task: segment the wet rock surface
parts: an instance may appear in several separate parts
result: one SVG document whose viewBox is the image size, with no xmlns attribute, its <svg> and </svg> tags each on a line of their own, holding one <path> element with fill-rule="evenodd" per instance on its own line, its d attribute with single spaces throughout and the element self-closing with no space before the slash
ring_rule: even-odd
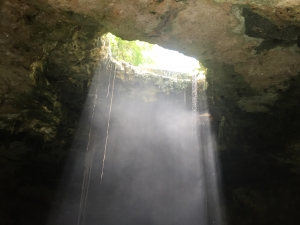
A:
<svg viewBox="0 0 300 225">
<path fill-rule="evenodd" d="M 125 39 L 139 39 L 159 44 L 197 58 L 208 68 L 207 80 L 208 84 L 207 96 L 214 130 L 217 136 L 222 168 L 224 193 L 228 224 L 297 224 L 300 220 L 297 210 L 300 205 L 299 185 L 300 175 L 299 87 L 300 57 L 299 51 L 300 21 L 298 0 L 285 1 L 227 0 L 175 1 L 135 1 L 53 0 L 9 0 L 0 2 L 0 163 L 1 220 L 3 224 L 44 224 L 52 204 L 52 200 L 68 156 L 72 155 L 70 149 L 84 104 L 99 60 L 104 60 L 103 45 L 100 36 L 108 30 Z M 162 84 L 165 93 L 174 94 L 174 99 L 183 97 L 175 93 L 170 79 L 149 79 L 156 88 L 143 89 L 145 79 L 132 80 L 131 71 L 119 74 L 118 81 L 127 83 L 121 91 L 132 97 L 144 97 L 143 101 L 154 102 L 157 95 L 157 85 Z M 141 88 L 130 94 L 125 91 L 137 82 L 141 82 Z M 107 84 L 103 82 L 103 88 L 107 89 Z M 81 147 L 86 143 L 82 139 Z"/>
</svg>

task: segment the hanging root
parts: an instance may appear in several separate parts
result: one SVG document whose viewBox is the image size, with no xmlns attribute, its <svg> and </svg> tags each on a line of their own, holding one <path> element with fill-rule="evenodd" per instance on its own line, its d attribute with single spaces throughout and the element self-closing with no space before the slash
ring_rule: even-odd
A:
<svg viewBox="0 0 300 225">
<path fill-rule="evenodd" d="M 112 105 L 114 93 L 115 73 L 116 75 L 116 66 L 114 69 L 114 74 L 112 86 L 111 97 L 109 113 L 107 127 L 107 131 L 105 144 L 104 151 L 103 160 L 102 169 L 101 173 L 100 184 L 102 183 L 104 170 L 105 162 L 107 147 L 108 140 L 109 128 L 110 121 L 112 108 Z"/>
<path fill-rule="evenodd" d="M 94 118 L 95 110 L 98 96 L 99 80 L 100 74 L 98 70 L 97 72 L 97 84 L 95 92 L 95 96 L 94 101 L 92 115 L 90 123 L 90 127 L 88 139 L 88 142 L 86 150 L 87 151 L 85 163 L 85 168 L 82 185 L 82 189 L 80 203 L 79 213 L 78 218 L 77 225 L 84 224 L 84 220 L 88 195 L 89 186 L 91 174 L 92 164 L 93 163 L 94 149 L 90 149 L 91 138 L 92 132 L 92 126 Z"/>
<path fill-rule="evenodd" d="M 112 67 L 112 63 L 111 61 L 110 73 L 109 77 L 109 81 L 107 93 L 106 98 L 109 96 L 110 88 L 111 79 Z"/>
<path fill-rule="evenodd" d="M 193 134 L 196 134 L 197 132 L 197 104 L 198 100 L 197 87 L 197 75 L 199 74 L 194 74 L 192 78 L 192 103 L 193 119 Z"/>
</svg>

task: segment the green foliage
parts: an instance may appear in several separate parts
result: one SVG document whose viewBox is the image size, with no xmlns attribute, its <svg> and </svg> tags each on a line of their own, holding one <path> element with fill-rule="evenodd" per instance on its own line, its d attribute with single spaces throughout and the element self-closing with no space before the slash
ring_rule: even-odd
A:
<svg viewBox="0 0 300 225">
<path fill-rule="evenodd" d="M 199 74 L 206 74 L 207 72 L 207 68 L 205 68 L 198 60 L 198 66 L 197 67 L 193 69 L 193 71 L 198 73 Z"/>
<path fill-rule="evenodd" d="M 145 54 L 146 51 L 150 51 L 152 49 L 153 45 L 150 44 L 145 42 L 137 41 L 130 41 L 122 40 L 121 38 L 117 37 L 110 33 L 106 34 L 106 36 L 108 39 L 110 43 L 112 55 L 116 60 L 123 60 L 137 66 L 148 64 L 154 64 L 154 62 L 150 57 Z"/>
</svg>

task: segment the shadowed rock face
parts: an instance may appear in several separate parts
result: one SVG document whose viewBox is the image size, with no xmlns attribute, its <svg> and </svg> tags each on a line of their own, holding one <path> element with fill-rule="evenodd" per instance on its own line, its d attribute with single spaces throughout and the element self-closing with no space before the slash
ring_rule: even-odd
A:
<svg viewBox="0 0 300 225">
<path fill-rule="evenodd" d="M 161 0 L 118 1 L 104 0 L 3 0 L 0 4 L 0 150 L 1 203 L 6 208 L 0 212 L 2 224 L 42 224 L 51 205 L 51 200 L 65 162 L 98 61 L 106 57 L 102 47 L 106 44 L 100 41 L 100 36 L 109 31 L 125 39 L 132 40 L 137 39 L 159 44 L 197 58 L 208 68 L 207 80 L 209 85 L 207 92 L 212 123 L 218 139 L 222 169 L 228 224 L 298 224 L 300 219 L 297 211 L 300 205 L 299 185 L 300 175 L 300 109 L 299 105 L 300 93 L 300 53 L 300 6 L 298 0 L 197 0 Z"/>
</svg>

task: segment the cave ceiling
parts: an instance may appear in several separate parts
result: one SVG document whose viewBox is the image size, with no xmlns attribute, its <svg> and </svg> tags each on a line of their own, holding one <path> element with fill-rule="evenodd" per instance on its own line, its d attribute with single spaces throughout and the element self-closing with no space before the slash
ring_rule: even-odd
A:
<svg viewBox="0 0 300 225">
<path fill-rule="evenodd" d="M 55 8 L 64 9 L 91 16 L 110 31 L 123 38 L 131 40 L 138 39 L 156 43 L 168 48 L 175 49 L 188 55 L 196 57 L 201 61 L 213 61 L 225 63 L 234 66 L 234 70 L 242 75 L 249 84 L 255 88 L 263 88 L 274 87 L 282 90 L 282 83 L 286 80 L 297 75 L 300 69 L 299 58 L 298 36 L 300 35 L 299 25 L 300 15 L 299 17 L 300 7 L 298 1 L 275 1 L 270 0 L 260 1 L 255 0 L 241 1 L 214 1 L 210 0 L 192 1 L 176 1 L 172 0 L 156 1 L 84 1 L 54 1 L 48 0 L 48 4 Z"/>
</svg>

